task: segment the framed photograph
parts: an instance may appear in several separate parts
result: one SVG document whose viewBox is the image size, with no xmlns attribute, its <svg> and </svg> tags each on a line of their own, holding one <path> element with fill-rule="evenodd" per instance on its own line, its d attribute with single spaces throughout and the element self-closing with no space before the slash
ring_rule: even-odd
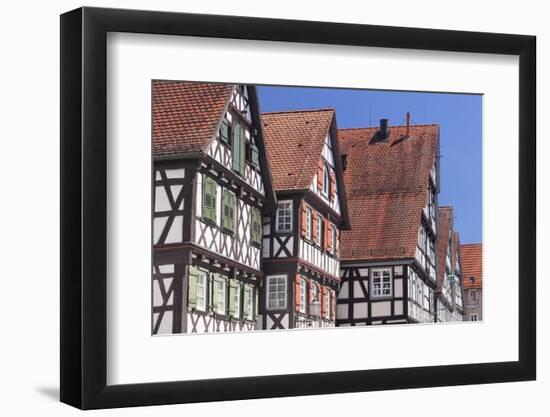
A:
<svg viewBox="0 0 550 417">
<path fill-rule="evenodd" d="M 182 403 L 533 380 L 536 376 L 535 38 L 530 36 L 241 17 L 93 8 L 81 8 L 61 15 L 61 401 L 82 409 Z"/>
</svg>

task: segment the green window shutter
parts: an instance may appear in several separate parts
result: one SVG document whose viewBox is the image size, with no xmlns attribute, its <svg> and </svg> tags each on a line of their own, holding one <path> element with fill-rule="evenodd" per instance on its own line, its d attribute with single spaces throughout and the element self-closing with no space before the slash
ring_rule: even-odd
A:
<svg viewBox="0 0 550 417">
<path fill-rule="evenodd" d="M 220 137 L 221 141 L 225 143 L 229 143 L 230 137 L 230 126 L 228 121 L 224 119 L 221 125 L 220 130 Z"/>
<path fill-rule="evenodd" d="M 253 208 L 252 213 L 252 242 L 259 244 L 261 244 L 262 233 L 261 216 L 260 210 L 256 208 Z"/>
<path fill-rule="evenodd" d="M 197 296 L 197 285 L 198 271 L 195 266 L 188 266 L 188 298 L 187 303 L 188 309 L 196 308 Z"/>
<path fill-rule="evenodd" d="M 239 172 L 244 175 L 245 165 L 246 153 L 245 138 L 244 131 L 241 126 L 240 133 L 240 168 Z"/>
<path fill-rule="evenodd" d="M 212 221 L 212 222 L 216 222 L 216 200 L 217 188 L 215 180 L 207 176 L 204 177 L 203 193 L 202 216 Z"/>
<path fill-rule="evenodd" d="M 223 202 L 222 206 L 223 210 L 222 217 L 222 227 L 230 232 L 234 232 L 235 224 L 236 197 L 231 190 L 224 189 L 223 198 Z"/>
<path fill-rule="evenodd" d="M 251 144 L 251 164 L 257 168 L 259 168 L 259 153 L 258 148 L 255 144 Z"/>
<path fill-rule="evenodd" d="M 237 172 L 241 173 L 242 167 L 241 161 L 244 160 L 244 153 L 242 137 L 242 129 L 239 123 L 234 126 L 233 135 L 233 167 Z"/>
</svg>

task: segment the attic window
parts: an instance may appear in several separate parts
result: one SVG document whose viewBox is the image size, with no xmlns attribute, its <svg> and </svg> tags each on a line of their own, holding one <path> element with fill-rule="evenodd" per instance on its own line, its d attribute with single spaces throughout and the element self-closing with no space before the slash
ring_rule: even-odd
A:
<svg viewBox="0 0 550 417">
<path fill-rule="evenodd" d="M 322 193 L 326 196 L 330 195 L 329 194 L 330 182 L 330 172 L 329 168 L 326 163 L 325 165 L 324 163 L 323 174 Z"/>
</svg>

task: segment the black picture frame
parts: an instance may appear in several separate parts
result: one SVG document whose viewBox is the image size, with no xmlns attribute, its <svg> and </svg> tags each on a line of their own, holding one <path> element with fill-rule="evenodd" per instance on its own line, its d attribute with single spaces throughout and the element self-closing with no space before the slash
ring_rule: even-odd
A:
<svg viewBox="0 0 550 417">
<path fill-rule="evenodd" d="M 85 7 L 61 15 L 61 318 L 61 401 L 79 408 L 88 409 L 338 393 L 532 380 L 536 378 L 536 235 L 536 38 L 532 36 L 288 20 L 96 8 Z M 107 123 L 106 100 L 106 38 L 108 32 L 122 32 L 278 41 L 515 55 L 519 57 L 519 291 L 519 361 L 506 362 L 266 376 L 107 386 L 106 381 L 107 370 L 106 255 L 107 220 L 106 129 Z"/>
</svg>

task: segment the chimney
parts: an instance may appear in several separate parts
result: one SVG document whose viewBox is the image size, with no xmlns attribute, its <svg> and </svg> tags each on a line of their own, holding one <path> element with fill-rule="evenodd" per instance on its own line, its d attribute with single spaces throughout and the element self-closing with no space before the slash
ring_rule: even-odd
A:
<svg viewBox="0 0 550 417">
<path fill-rule="evenodd" d="M 379 139 L 380 141 L 384 140 L 389 136 L 388 123 L 388 119 L 384 118 L 385 119 L 380 119 L 379 135 Z"/>
<path fill-rule="evenodd" d="M 407 112 L 406 117 L 406 137 L 409 137 L 410 135 L 410 112 Z"/>
</svg>

